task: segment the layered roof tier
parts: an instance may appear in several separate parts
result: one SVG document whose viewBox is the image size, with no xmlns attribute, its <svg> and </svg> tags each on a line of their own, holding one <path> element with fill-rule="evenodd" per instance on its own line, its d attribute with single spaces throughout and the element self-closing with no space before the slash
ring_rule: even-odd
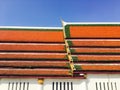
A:
<svg viewBox="0 0 120 90">
<path fill-rule="evenodd" d="M 82 73 L 103 73 L 120 73 L 120 50 L 119 52 L 120 46 L 120 24 L 116 23 L 112 24 L 108 23 L 71 23 L 67 23 L 64 27 L 64 31 L 65 39 L 68 45 L 68 51 L 71 57 L 72 63 L 74 68 L 73 72 L 74 76 L 78 76 Z"/>
<path fill-rule="evenodd" d="M 54 77 L 70 78 L 81 77 L 82 74 L 93 73 L 120 73 L 120 24 L 118 23 L 111 24 L 107 23 L 101 24 L 103 23 L 68 23 L 63 26 L 63 30 L 62 28 L 35 28 L 26 27 L 28 28 L 23 27 L 21 28 L 17 27 L 13 28 L 8 27 L 8 28 L 3 27 L 2 29 L 0 26 L 0 77 L 26 77 L 47 78 L 56 78 Z"/>
<path fill-rule="evenodd" d="M 63 31 L 61 28 L 56 28 L 52 29 L 48 28 L 36 28 L 38 29 L 32 28 L 1 28 L 0 31 L 0 76 L 7 77 L 35 77 L 39 78 L 43 77 L 56 77 L 54 76 L 63 77 L 71 77 L 72 75 L 69 63 L 69 60 L 68 60 L 66 51 L 64 38 Z"/>
</svg>

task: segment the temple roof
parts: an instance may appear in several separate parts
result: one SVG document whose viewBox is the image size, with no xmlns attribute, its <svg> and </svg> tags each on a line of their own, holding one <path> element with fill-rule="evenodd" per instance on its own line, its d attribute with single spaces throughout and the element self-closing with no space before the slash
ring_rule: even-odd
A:
<svg viewBox="0 0 120 90">
<path fill-rule="evenodd" d="M 13 27 L 5 26 L 7 27 L 1 26 L 0 29 L 0 77 L 30 77 L 45 78 L 49 77 L 51 78 L 58 77 L 65 78 L 82 77 L 79 75 L 90 73 L 120 73 L 120 24 L 118 23 L 85 23 L 64 23 L 63 28 L 57 27 Z"/>
<path fill-rule="evenodd" d="M 69 48 L 69 52 L 72 60 L 73 61 L 73 65 L 75 69 L 73 72 L 73 75 L 78 75 L 82 73 L 101 73 L 99 74 L 108 73 L 119 73 L 120 71 L 120 51 L 119 53 L 120 45 L 120 24 L 118 23 L 72 23 L 74 24 L 70 23 L 64 26 L 65 39 L 68 44 Z"/>
</svg>

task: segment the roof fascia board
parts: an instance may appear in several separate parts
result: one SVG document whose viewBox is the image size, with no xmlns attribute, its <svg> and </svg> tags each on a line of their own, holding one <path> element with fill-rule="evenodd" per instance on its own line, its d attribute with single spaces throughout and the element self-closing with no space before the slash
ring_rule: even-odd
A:
<svg viewBox="0 0 120 90">
<path fill-rule="evenodd" d="M 62 22 L 63 24 L 63 26 L 71 26 L 69 25 L 76 26 L 93 26 L 97 25 L 100 26 L 98 25 L 103 26 L 115 26 L 113 25 L 117 26 L 115 25 L 119 26 L 120 24 L 120 22 Z"/>
<path fill-rule="evenodd" d="M 22 26 L 0 26 L 0 29 L 9 29 L 7 30 L 11 29 L 9 30 L 14 29 L 29 30 L 35 30 L 33 29 L 40 30 L 62 30 L 62 27 L 34 27 Z"/>
</svg>

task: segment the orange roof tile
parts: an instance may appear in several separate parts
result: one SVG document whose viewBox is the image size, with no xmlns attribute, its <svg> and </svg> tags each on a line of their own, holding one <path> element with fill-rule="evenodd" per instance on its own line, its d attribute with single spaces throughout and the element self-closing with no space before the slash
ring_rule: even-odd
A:
<svg viewBox="0 0 120 90">
<path fill-rule="evenodd" d="M 61 77 L 70 77 L 79 76 L 76 72 L 80 73 L 84 71 L 86 73 L 90 71 L 101 72 L 99 71 L 113 72 L 115 71 L 120 72 L 120 66 L 119 64 L 114 64 L 120 61 L 120 25 L 73 25 L 72 24 L 64 26 L 64 31 L 55 29 L 54 30 L 50 29 L 51 30 L 45 29 L 47 30 L 39 29 L 26 29 L 28 30 L 20 29 L 1 29 L 0 32 L 0 76 L 22 76 L 20 77 L 28 76 L 41 77 L 45 76 L 54 78 L 52 77 L 56 76 Z"/>
<path fill-rule="evenodd" d="M 48 68 L 46 67 L 54 68 L 52 67 L 56 68 L 54 67 L 59 68 L 59 67 L 62 68 L 69 68 L 69 62 L 67 61 L 58 61 L 60 60 L 56 61 L 58 60 L 54 61 L 40 61 L 30 60 L 32 61 L 25 60 L 19 61 L 21 60 L 1 60 L 0 63 L 0 67 L 11 67 L 9 68 L 15 67 L 17 68 L 20 67 L 28 68 L 26 67 L 31 68 L 35 68 L 40 67 L 38 68 L 42 67 L 46 68 L 44 67 Z"/>
<path fill-rule="evenodd" d="M 7 41 L 7 42 L 11 41 L 18 42 L 64 42 L 64 39 L 63 32 L 59 30 L 54 31 L 56 30 L 0 30 L 0 41 Z"/>
<path fill-rule="evenodd" d="M 72 63 L 74 67 L 73 75 L 76 76 L 76 74 L 82 73 L 85 73 L 83 72 L 84 70 L 87 74 L 89 71 L 96 72 L 104 73 L 100 71 L 113 72 L 120 72 L 120 65 L 115 63 L 116 61 L 116 63 L 120 61 L 120 25 L 116 24 L 118 25 L 99 24 L 74 24 L 70 23 L 72 24 L 67 24 L 64 26 L 64 30 L 65 40 L 67 42 L 69 51 L 69 58 L 70 56 L 73 63 Z M 80 72 L 78 73 L 75 72 Z"/>
<path fill-rule="evenodd" d="M 93 55 L 89 54 L 87 55 L 72 55 L 72 56 L 75 62 L 76 61 L 109 61 L 107 62 L 112 61 L 120 61 L 120 55 Z"/>
<path fill-rule="evenodd" d="M 120 69 L 120 64 L 113 64 L 115 65 L 111 64 L 80 64 L 78 65 L 77 66 L 77 70 L 82 70 L 86 71 L 84 70 L 89 71 L 87 70 L 92 71 L 90 70 L 97 71 L 105 71 L 103 70 L 108 71 L 114 71 L 112 70 L 117 71 L 119 71 Z"/>
<path fill-rule="evenodd" d="M 92 26 L 88 25 L 79 26 L 81 25 L 76 26 L 78 25 L 74 26 L 71 25 L 69 26 L 70 38 L 120 38 L 120 26 L 116 25 L 118 26 L 112 26 L 108 25 L 110 26 L 105 25 L 107 26 L 103 25 L 104 26 L 100 25 L 102 26 L 98 25 L 90 25 Z"/>
<path fill-rule="evenodd" d="M 119 48 L 120 44 L 120 39 L 68 39 L 67 41 L 70 47 L 71 46 L 85 46 L 83 47 L 87 46 L 91 46 L 92 47 L 97 46 L 106 47 L 104 46 L 109 47 L 114 47 L 112 46 L 116 47 L 115 46 L 117 47 L 118 46 Z"/>
<path fill-rule="evenodd" d="M 57 51 L 61 52 L 65 52 L 65 44 L 61 44 L 57 43 L 56 44 L 46 43 L 0 43 L 0 51 L 33 51 L 34 52 L 38 51 L 42 52 L 43 51 L 55 51 L 53 52 Z"/>
<path fill-rule="evenodd" d="M 13 52 L 15 53 L 11 52 L 5 52 L 3 53 L 4 52 L 0 53 L 0 59 L 67 59 L 67 56 L 66 55 L 68 54 L 64 53 L 32 53 L 28 52 L 30 53 L 20 52 Z"/>
<path fill-rule="evenodd" d="M 0 72 L 0 76 L 4 76 L 9 77 L 13 76 L 15 77 L 17 76 L 22 77 L 26 76 L 43 77 L 52 77 L 56 76 L 61 77 L 68 77 L 72 76 L 68 58 L 67 59 L 67 54 L 65 46 L 63 31 L 61 30 L 53 29 L 55 30 L 49 29 L 51 30 L 45 29 L 36 29 L 38 30 L 32 29 L 26 29 L 28 30 L 20 29 L 8 29 L 2 30 L 1 28 L 0 33 Z"/>
<path fill-rule="evenodd" d="M 79 48 L 73 48 L 69 49 L 71 50 L 71 53 L 75 54 L 75 53 L 79 54 L 77 53 L 84 54 L 119 54 L 120 52 L 120 48 L 104 48 L 90 47 L 85 48 L 87 47 L 81 47 Z"/>
<path fill-rule="evenodd" d="M 0 75 L 18 75 L 22 76 L 23 75 L 29 75 L 27 76 L 34 75 L 49 75 L 47 76 L 51 75 L 55 75 L 58 76 L 60 75 L 63 76 L 61 75 L 66 76 L 64 75 L 68 76 L 72 74 L 70 73 L 69 69 L 39 69 L 41 68 L 33 69 L 13 69 L 15 68 L 10 69 L 4 68 L 0 68 Z"/>
</svg>

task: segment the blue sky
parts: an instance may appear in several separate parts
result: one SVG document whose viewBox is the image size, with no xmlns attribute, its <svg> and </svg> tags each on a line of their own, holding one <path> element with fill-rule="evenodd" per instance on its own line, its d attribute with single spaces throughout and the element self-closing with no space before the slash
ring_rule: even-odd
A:
<svg viewBox="0 0 120 90">
<path fill-rule="evenodd" d="M 61 23 L 60 19 L 62 18 L 64 21 L 69 22 L 120 22 L 120 0 L 0 0 L 0 26 L 34 26 L 47 27 L 62 26 Z"/>
</svg>

